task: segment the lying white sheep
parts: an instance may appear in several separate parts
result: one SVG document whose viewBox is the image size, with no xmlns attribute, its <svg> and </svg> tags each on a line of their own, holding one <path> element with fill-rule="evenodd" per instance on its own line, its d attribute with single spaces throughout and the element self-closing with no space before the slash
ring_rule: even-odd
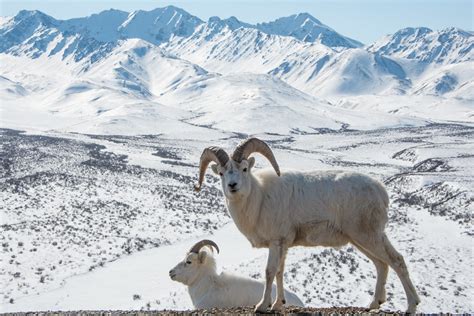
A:
<svg viewBox="0 0 474 316">
<path fill-rule="evenodd" d="M 251 138 L 241 143 L 234 151 L 231 157 L 220 147 L 208 147 L 202 153 L 200 163 L 199 182 L 195 188 L 200 190 L 207 167 L 211 161 L 217 162 L 211 168 L 220 178 L 227 208 L 237 227 L 253 246 L 259 248 L 269 248 L 269 255 L 265 272 L 266 280 L 262 298 L 255 311 L 265 311 L 270 305 L 273 310 L 281 310 L 285 302 L 285 294 L 283 290 L 283 276 L 286 254 L 289 247 L 298 246 L 321 246 L 340 247 L 350 242 L 374 262 L 377 272 L 377 281 L 370 309 L 376 309 L 386 300 L 385 287 L 389 265 L 396 272 L 403 285 L 408 301 L 407 312 L 414 313 L 420 300 L 410 279 L 407 267 L 403 258 L 393 247 L 384 231 L 388 219 L 387 212 L 389 201 L 388 195 L 383 185 L 378 181 L 360 173 L 344 171 L 315 171 L 303 172 L 297 171 L 281 173 L 273 153 L 266 143 L 256 138 Z M 269 160 L 275 171 L 267 170 L 252 171 L 255 161 L 254 157 L 248 157 L 255 152 L 261 153 Z M 275 277 L 277 282 L 277 299 L 271 304 L 272 283 Z"/>
<path fill-rule="evenodd" d="M 219 253 L 219 247 L 211 240 L 202 240 L 194 245 L 186 255 L 184 260 L 177 264 L 169 273 L 172 280 L 180 282 L 188 286 L 188 290 L 192 301 L 195 308 L 207 309 L 216 307 L 221 308 L 252 306 L 256 305 L 264 289 L 264 284 L 252 279 L 237 276 L 223 272 L 219 274 L 216 271 L 216 262 L 212 252 L 211 246 L 215 248 Z M 304 306 L 300 299 L 293 293 L 285 290 L 285 295 L 287 299 L 287 304 L 295 306 Z"/>
</svg>

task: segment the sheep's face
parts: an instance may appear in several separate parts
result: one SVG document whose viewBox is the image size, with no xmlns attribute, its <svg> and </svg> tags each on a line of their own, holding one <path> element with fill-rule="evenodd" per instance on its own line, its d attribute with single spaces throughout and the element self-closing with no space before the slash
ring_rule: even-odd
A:
<svg viewBox="0 0 474 316">
<path fill-rule="evenodd" d="M 172 280 L 182 283 L 186 285 L 191 285 L 199 278 L 203 271 L 204 266 L 206 262 L 207 255 L 206 251 L 200 251 L 199 254 L 193 253 L 188 253 L 183 261 L 179 262 L 174 268 L 169 271 L 169 275 Z"/>
<path fill-rule="evenodd" d="M 255 162 L 255 158 L 251 157 L 246 160 L 245 159 L 240 162 L 237 162 L 231 159 L 229 161 L 225 166 L 214 164 L 211 167 L 214 173 L 220 176 L 221 180 L 222 189 L 227 199 L 232 200 L 236 200 L 247 197 L 251 190 L 250 172 Z"/>
</svg>

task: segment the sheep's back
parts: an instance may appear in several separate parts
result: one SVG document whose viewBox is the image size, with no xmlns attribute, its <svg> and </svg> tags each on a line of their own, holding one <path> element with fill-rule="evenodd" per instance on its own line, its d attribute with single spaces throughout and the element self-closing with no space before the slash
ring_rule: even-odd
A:
<svg viewBox="0 0 474 316">
<path fill-rule="evenodd" d="M 262 170 L 257 176 L 265 193 L 265 197 L 262 206 L 266 213 L 277 217 L 286 222 L 291 222 L 295 225 L 318 221 L 329 221 L 337 227 L 344 228 L 345 225 L 354 225 L 354 221 L 358 221 L 358 225 L 371 229 L 382 230 L 387 221 L 387 212 L 389 201 L 388 195 L 382 183 L 366 175 L 360 173 L 344 171 L 310 171 L 306 172 L 290 171 L 284 171 L 280 177 L 268 170 Z"/>
</svg>

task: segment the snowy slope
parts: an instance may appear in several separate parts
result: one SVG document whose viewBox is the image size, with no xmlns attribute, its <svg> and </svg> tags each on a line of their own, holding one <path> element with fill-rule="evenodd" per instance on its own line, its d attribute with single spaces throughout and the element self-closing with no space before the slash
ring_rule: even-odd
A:
<svg viewBox="0 0 474 316">
<path fill-rule="evenodd" d="M 433 68 L 423 74 L 419 79 L 416 86 L 412 88 L 414 94 L 432 95 L 437 95 L 462 99 L 474 100 L 474 60 L 461 63 L 450 64 L 439 67 Z"/>
<path fill-rule="evenodd" d="M 166 104 L 177 104 L 181 108 L 192 110 L 197 116 L 187 121 L 198 125 L 211 127 L 230 132 L 237 131 L 248 134 L 274 133 L 283 134 L 318 133 L 320 129 L 333 129 L 337 130 L 346 128 L 365 129 L 377 128 L 383 126 L 417 125 L 426 123 L 423 119 L 416 119 L 403 116 L 379 114 L 377 120 L 366 120 L 367 113 L 338 109 L 322 101 L 303 93 L 280 80 L 271 76 L 246 73 L 242 73 L 213 78 L 199 82 L 199 87 L 190 86 L 158 99 Z"/>
<path fill-rule="evenodd" d="M 351 49 L 336 54 L 320 55 L 321 56 L 314 55 L 299 63 L 293 57 L 269 73 L 279 76 L 287 82 L 304 91 L 313 95 L 323 96 L 330 95 L 395 94 L 404 94 L 411 87 L 411 82 L 404 70 L 397 62 L 388 58 L 378 55 L 372 54 L 362 49 Z"/>
<path fill-rule="evenodd" d="M 91 67 L 84 68 L 82 62 L 65 63 L 59 58 L 49 58 L 43 55 L 34 60 L 24 57 L 5 55 L 0 56 L 0 60 L 7 66 L 2 69 L 4 94 L 8 94 L 3 105 L 2 126 L 6 127 L 52 129 L 101 134 L 133 134 L 168 133 L 195 134 L 201 132 L 206 135 L 210 132 L 180 121 L 193 116 L 190 112 L 161 104 L 155 99 L 159 96 L 173 90 L 180 85 L 186 85 L 210 76 L 205 70 L 188 62 L 169 56 L 156 46 L 141 40 L 128 40 L 120 42 L 108 57 L 97 62 Z M 29 92 L 27 96 L 19 97 L 22 87 Z M 57 76 L 48 76 L 52 68 L 59 71 Z M 40 60 L 41 67 L 33 67 Z"/>
<path fill-rule="evenodd" d="M 292 38 L 266 34 L 256 29 L 243 27 L 235 29 L 231 28 L 223 20 L 213 20 L 201 25 L 191 37 L 181 40 L 177 39 L 162 45 L 163 48 L 181 57 L 212 71 L 223 73 L 248 72 L 265 73 L 280 65 L 286 57 L 295 54 L 329 54 L 334 51 L 325 45 L 305 43 Z"/>
<path fill-rule="evenodd" d="M 199 81 L 211 75 L 206 70 L 187 61 L 176 58 L 170 55 L 159 48 L 143 40 L 132 39 L 121 42 L 120 44 L 108 58 L 102 60 L 80 76 L 84 80 L 104 85 L 108 87 L 118 88 L 133 94 L 137 98 L 149 98 L 153 95 L 157 96 L 162 95 L 177 88 L 178 86 L 190 84 L 190 81 Z"/>
<path fill-rule="evenodd" d="M 15 99 L 23 97 L 27 95 L 28 94 L 28 90 L 24 88 L 21 84 L 13 81 L 5 77 L 1 76 L 0 77 L 0 94 L 2 99 Z"/>
</svg>

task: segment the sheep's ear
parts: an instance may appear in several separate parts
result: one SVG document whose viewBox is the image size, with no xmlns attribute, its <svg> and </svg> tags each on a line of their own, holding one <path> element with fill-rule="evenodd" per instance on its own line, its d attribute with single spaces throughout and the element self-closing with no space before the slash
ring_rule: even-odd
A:
<svg viewBox="0 0 474 316">
<path fill-rule="evenodd" d="M 250 157 L 250 159 L 249 157 L 247 161 L 248 163 L 248 167 L 249 169 L 253 168 L 253 167 L 255 163 L 255 159 L 254 157 Z"/>
<path fill-rule="evenodd" d="M 205 251 L 200 251 L 198 255 L 198 258 L 200 263 L 204 263 L 204 260 L 205 262 L 207 256 L 207 252 Z"/>
<path fill-rule="evenodd" d="M 214 173 L 217 174 L 218 174 L 218 170 L 217 169 L 218 165 L 216 164 L 211 164 L 211 168 Z"/>
</svg>

